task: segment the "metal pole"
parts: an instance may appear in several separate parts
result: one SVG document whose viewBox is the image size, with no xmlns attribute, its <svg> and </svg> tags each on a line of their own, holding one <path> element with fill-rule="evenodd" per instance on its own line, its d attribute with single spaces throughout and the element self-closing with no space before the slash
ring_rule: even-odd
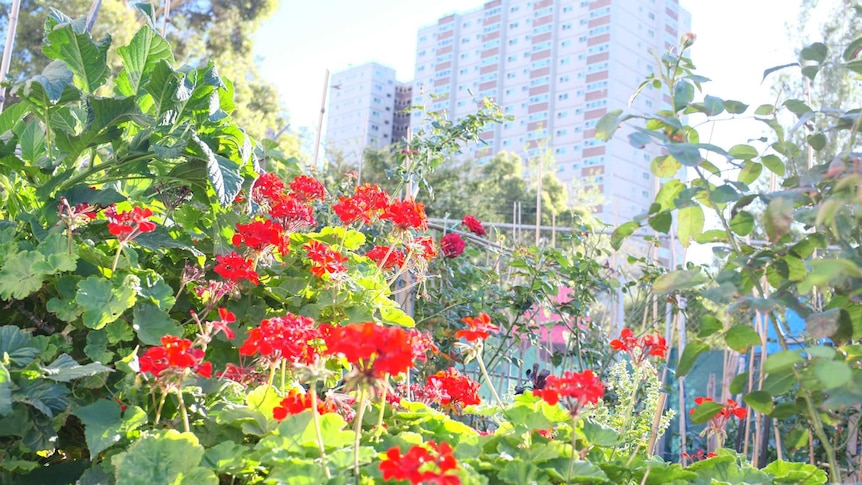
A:
<svg viewBox="0 0 862 485">
<path fill-rule="evenodd" d="M 14 40 L 16 32 L 21 0 L 13 0 L 11 6 L 9 14 L 9 26 L 7 32 L 6 40 L 2 60 L 0 64 L 0 84 L 4 81 L 8 72 L 11 61 L 11 56 L 14 44 Z M 5 100 L 5 89 L 0 89 L 0 113 L 2 113 Z"/>
<path fill-rule="evenodd" d="M 316 171 L 318 166 L 318 161 L 322 127 L 324 119 L 326 100 L 330 74 L 328 69 L 325 69 L 325 75 L 324 86 L 321 104 L 319 119 L 317 130 L 314 154 L 312 172 Z"/>
</svg>

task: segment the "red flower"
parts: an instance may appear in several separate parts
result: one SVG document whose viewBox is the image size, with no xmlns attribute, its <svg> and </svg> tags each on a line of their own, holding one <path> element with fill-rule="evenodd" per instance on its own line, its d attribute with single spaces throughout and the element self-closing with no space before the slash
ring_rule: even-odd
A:
<svg viewBox="0 0 862 485">
<path fill-rule="evenodd" d="M 291 389 L 286 396 L 282 400 L 279 405 L 273 409 L 273 418 L 280 422 L 288 416 L 294 415 L 310 409 L 312 405 L 311 396 L 309 393 L 315 391 L 300 392 L 295 389 Z M 329 412 L 335 412 L 332 406 L 329 406 L 319 399 L 317 408 L 319 414 L 325 414 Z"/>
<path fill-rule="evenodd" d="M 212 366 L 210 362 L 203 362 L 204 351 L 200 349 L 193 349 L 191 340 L 168 335 L 161 338 L 162 346 L 149 348 L 139 359 L 140 372 L 149 373 L 157 377 L 168 371 L 175 373 L 181 373 L 186 369 L 190 369 L 202 376 L 209 378 L 212 374 Z"/>
<path fill-rule="evenodd" d="M 414 366 L 414 351 L 410 334 L 404 329 L 397 327 L 386 327 L 370 322 L 359 324 L 352 324 L 340 327 L 326 326 L 322 333 L 328 355 L 343 355 L 346 360 L 358 368 L 360 372 L 371 379 L 380 378 L 387 374 L 394 376 L 403 373 Z"/>
<path fill-rule="evenodd" d="M 440 245 L 444 256 L 448 258 L 456 258 L 462 254 L 466 246 L 466 244 L 458 233 L 449 233 L 441 238 Z"/>
<path fill-rule="evenodd" d="M 259 285 L 259 278 L 253 267 L 253 261 L 249 259 L 244 258 L 235 252 L 225 255 L 216 255 L 216 261 L 217 263 L 214 269 L 215 272 L 227 280 L 237 283 L 244 279 L 255 285 Z"/>
<path fill-rule="evenodd" d="M 461 481 L 457 475 L 448 473 L 457 469 L 457 462 L 454 456 L 452 447 L 443 441 L 438 444 L 431 439 L 426 446 L 413 445 L 404 456 L 398 447 L 391 448 L 386 452 L 387 457 L 378 465 L 383 475 L 384 480 L 408 480 L 413 485 L 425 483 L 435 483 L 441 485 L 460 485 Z"/>
<path fill-rule="evenodd" d="M 396 200 L 386 208 L 380 219 L 391 220 L 395 225 L 397 229 L 404 230 L 412 229 L 423 230 L 427 229 L 427 218 L 425 213 L 424 204 L 415 202 L 411 198 L 403 201 Z"/>
<path fill-rule="evenodd" d="M 343 264 L 349 260 L 338 252 L 330 249 L 327 245 L 315 240 L 311 240 L 302 247 L 308 252 L 308 257 L 313 263 L 311 269 L 312 274 L 321 279 L 326 273 L 331 276 L 346 273 L 347 269 Z"/>
<path fill-rule="evenodd" d="M 532 392 L 539 394 L 547 402 L 552 405 L 562 402 L 563 406 L 567 409 L 572 416 L 576 416 L 584 405 L 597 403 L 604 395 L 604 384 L 589 369 L 579 373 L 574 373 L 567 370 L 564 375 L 560 377 L 552 375 L 547 377 L 545 387 L 541 390 Z"/>
<path fill-rule="evenodd" d="M 121 243 L 129 242 L 140 234 L 154 231 L 157 227 L 156 224 L 148 220 L 153 214 L 150 209 L 137 206 L 133 207 L 132 211 L 128 212 L 117 213 L 116 208 L 113 205 L 104 211 L 108 220 L 108 227 L 110 234 L 116 236 Z"/>
<path fill-rule="evenodd" d="M 654 356 L 665 360 L 667 353 L 666 339 L 657 333 L 645 335 L 639 339 L 635 337 L 633 332 L 630 328 L 626 328 L 621 331 L 620 339 L 615 339 L 610 342 L 611 349 L 628 353 L 634 365 L 639 365 L 649 356 Z"/>
<path fill-rule="evenodd" d="M 682 455 L 684 458 L 692 462 L 710 458 L 718 456 L 712 452 L 706 453 L 702 448 L 693 455 L 688 454 L 687 452 L 683 452 Z"/>
<path fill-rule="evenodd" d="M 343 224 L 348 225 L 360 220 L 366 224 L 371 224 L 375 220 L 382 215 L 389 205 L 389 196 L 376 185 L 365 184 L 356 188 L 355 193 L 352 197 L 339 196 L 339 202 L 333 205 L 333 209 L 341 220 Z"/>
<path fill-rule="evenodd" d="M 243 244 L 255 251 L 261 251 L 265 249 L 269 246 L 278 246 L 282 244 L 284 230 L 280 224 L 271 220 L 257 220 L 247 224 L 236 224 L 236 232 L 232 239 L 232 243 L 238 247 Z"/>
<path fill-rule="evenodd" d="M 325 194 L 325 190 L 323 184 L 319 181 L 311 177 L 305 175 L 301 175 L 294 178 L 294 179 L 290 184 L 291 193 L 297 198 L 305 202 L 323 199 Z"/>
<path fill-rule="evenodd" d="M 472 215 L 468 215 L 463 218 L 462 224 L 467 227 L 469 231 L 478 236 L 486 236 L 486 231 L 481 222 Z"/>
<path fill-rule="evenodd" d="M 366 253 L 366 256 L 372 260 L 380 267 L 385 270 L 395 268 L 397 269 L 403 267 L 405 260 L 405 256 L 402 251 L 386 246 L 375 246 L 374 248 Z"/>
<path fill-rule="evenodd" d="M 316 222 L 313 215 L 313 209 L 296 198 L 289 195 L 283 195 L 274 201 L 269 212 L 270 216 L 277 221 L 285 231 L 294 232 L 302 228 L 316 226 Z"/>
<path fill-rule="evenodd" d="M 248 337 L 239 349 L 240 355 L 249 356 L 259 354 L 272 365 L 284 358 L 289 362 L 311 364 L 318 353 L 313 341 L 321 337 L 313 319 L 288 313 L 282 317 L 276 317 L 262 320 L 259 326 L 249 331 Z"/>
<path fill-rule="evenodd" d="M 411 254 L 419 255 L 427 261 L 429 261 L 437 257 L 437 252 L 434 241 L 430 236 L 421 236 L 415 238 L 408 242 L 406 244 Z"/>
<path fill-rule="evenodd" d="M 739 407 L 738 403 L 734 400 L 728 399 L 725 405 L 719 411 L 716 415 L 711 418 L 707 426 L 707 430 L 714 432 L 723 433 L 726 424 L 733 416 L 740 420 L 747 418 L 747 411 L 744 407 Z M 695 403 L 698 407 L 707 402 L 714 402 L 710 397 L 699 397 L 695 399 Z M 697 408 L 690 409 L 690 414 L 694 414 Z"/>
<path fill-rule="evenodd" d="M 219 321 L 213 321 L 212 324 L 216 334 L 220 331 L 224 333 L 227 338 L 231 340 L 235 339 L 235 333 L 229 326 L 230 323 L 234 323 L 236 320 L 235 314 L 229 311 L 225 308 L 218 308 L 219 317 Z"/>
<path fill-rule="evenodd" d="M 464 338 L 468 341 L 483 340 L 487 339 L 491 333 L 499 332 L 500 328 L 498 326 L 491 324 L 491 320 L 489 315 L 483 312 L 476 317 L 466 317 L 462 318 L 462 322 L 466 323 L 470 328 L 466 330 L 460 330 L 455 333 L 455 337 L 459 339 Z"/>
<path fill-rule="evenodd" d="M 285 189 L 285 183 L 275 173 L 263 173 L 256 179 L 252 189 L 252 199 L 256 204 L 271 203 L 281 198 Z"/>
<path fill-rule="evenodd" d="M 440 371 L 435 374 L 428 377 L 426 381 L 426 386 L 441 389 L 443 392 L 439 404 L 445 408 L 451 409 L 459 412 L 464 406 L 471 405 L 477 405 L 481 402 L 478 394 L 479 384 L 466 375 L 462 375 L 457 369 L 451 367 L 446 371 Z"/>
<path fill-rule="evenodd" d="M 437 353 L 439 350 L 429 335 L 414 328 L 407 331 L 411 346 L 414 354 L 414 358 L 423 362 L 427 361 L 427 352 L 430 351 Z"/>
</svg>

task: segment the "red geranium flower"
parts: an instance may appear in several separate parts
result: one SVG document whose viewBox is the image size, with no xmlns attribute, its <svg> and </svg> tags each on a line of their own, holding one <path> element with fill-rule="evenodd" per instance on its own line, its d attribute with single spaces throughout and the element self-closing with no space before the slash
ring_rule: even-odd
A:
<svg viewBox="0 0 862 485">
<path fill-rule="evenodd" d="M 744 407 L 739 407 L 738 403 L 734 400 L 728 399 L 718 413 L 710 419 L 704 432 L 707 433 L 717 433 L 723 436 L 725 427 L 728 422 L 733 416 L 740 420 L 747 418 L 747 411 Z M 714 402 L 710 397 L 699 397 L 695 399 L 695 403 L 698 407 L 707 402 Z M 689 414 L 694 414 L 697 408 L 692 408 Z"/>
<path fill-rule="evenodd" d="M 463 218 L 462 224 L 467 227 L 469 231 L 478 236 L 486 236 L 486 231 L 481 222 L 472 215 L 467 215 Z"/>
<path fill-rule="evenodd" d="M 644 361 L 648 356 L 655 356 L 665 360 L 667 353 L 666 339 L 657 333 L 645 335 L 639 339 L 635 337 L 633 331 L 626 327 L 622 331 L 619 339 L 615 339 L 610 342 L 611 348 L 618 351 L 623 351 L 627 353 L 631 359 L 634 365 L 638 365 Z"/>
<path fill-rule="evenodd" d="M 425 213 L 424 204 L 418 203 L 411 199 L 401 201 L 396 200 L 386 208 L 380 219 L 391 220 L 399 230 L 406 230 L 410 229 L 423 230 L 427 229 L 427 218 Z"/>
<path fill-rule="evenodd" d="M 215 331 L 214 335 L 221 331 L 223 332 L 228 339 L 233 340 L 235 337 L 235 333 L 229 326 L 230 323 L 234 323 L 236 320 L 235 314 L 224 308 L 219 308 L 218 311 L 219 317 L 219 321 L 213 321 L 212 324 Z"/>
<path fill-rule="evenodd" d="M 203 349 L 193 349 L 191 340 L 168 335 L 161 338 L 162 346 L 149 348 L 139 359 L 140 372 L 149 373 L 157 377 L 162 376 L 167 371 L 180 374 L 186 369 L 190 369 L 202 376 L 209 378 L 212 374 L 212 363 L 203 361 L 204 353 Z"/>
<path fill-rule="evenodd" d="M 282 245 L 284 234 L 284 230 L 282 226 L 276 222 L 267 219 L 262 221 L 258 220 L 252 222 L 248 224 L 236 224 L 236 231 L 232 239 L 232 243 L 238 247 L 243 244 L 255 251 L 261 251 L 271 245 L 276 246 Z"/>
<path fill-rule="evenodd" d="M 427 261 L 429 261 L 437 257 L 437 252 L 433 238 L 429 236 L 419 236 L 404 244 L 406 244 L 411 254 L 419 255 Z"/>
<path fill-rule="evenodd" d="M 293 363 L 311 364 L 318 353 L 313 341 L 321 337 L 313 319 L 288 313 L 284 316 L 263 319 L 258 327 L 250 330 L 246 340 L 239 349 L 240 355 L 249 356 L 259 354 L 272 365 L 283 359 Z"/>
<path fill-rule="evenodd" d="M 308 257 L 312 262 L 311 272 L 320 279 L 326 274 L 331 276 L 346 273 L 347 269 L 343 263 L 349 260 L 338 252 L 331 249 L 325 244 L 315 240 L 311 240 L 302 247 L 308 252 Z"/>
<path fill-rule="evenodd" d="M 338 327 L 326 326 L 323 330 L 323 338 L 326 344 L 326 354 L 331 355 L 343 355 L 347 361 L 356 366 L 360 373 L 371 379 L 381 378 L 387 374 L 393 376 L 403 373 L 414 366 L 414 350 L 411 345 L 412 339 L 407 331 L 399 327 L 386 327 L 370 322 L 359 324 L 354 324 Z"/>
<path fill-rule="evenodd" d="M 370 224 L 379 217 L 380 217 L 389 205 L 389 198 L 388 194 L 376 185 L 365 184 L 357 187 L 353 196 L 349 197 L 339 196 L 339 202 L 333 205 L 333 209 L 344 225 L 348 225 L 360 220 L 365 224 Z"/>
<path fill-rule="evenodd" d="M 572 416 L 577 416 L 584 405 L 597 403 L 604 394 L 604 384 L 589 369 L 579 373 L 568 371 L 561 377 L 552 375 L 547 377 L 545 386 L 542 390 L 532 391 L 539 395 L 552 406 L 562 401 L 563 407 L 567 409 Z"/>
<path fill-rule="evenodd" d="M 259 285 L 259 278 L 253 267 L 253 261 L 249 259 L 244 258 L 235 252 L 225 255 L 217 255 L 216 258 L 217 263 L 214 269 L 215 272 L 227 280 L 237 283 L 244 279 L 255 285 Z"/>
<path fill-rule="evenodd" d="M 268 203 L 269 204 L 281 198 L 286 187 L 284 181 L 279 178 L 275 173 L 263 173 L 255 181 L 252 190 L 252 200 L 258 204 Z"/>
<path fill-rule="evenodd" d="M 477 405 L 481 402 L 478 394 L 479 384 L 468 376 L 461 374 L 455 367 L 451 367 L 446 371 L 440 371 L 435 374 L 428 377 L 426 381 L 426 385 L 443 391 L 439 403 L 442 407 L 459 412 L 464 406 L 471 405 Z"/>
<path fill-rule="evenodd" d="M 455 333 L 455 337 L 459 339 L 464 338 L 468 341 L 483 340 L 487 339 L 491 333 L 499 332 L 500 328 L 498 326 L 491 324 L 490 316 L 486 313 L 482 312 L 477 317 L 466 317 L 462 318 L 462 322 L 466 323 L 471 328 L 464 330 L 460 330 Z"/>
<path fill-rule="evenodd" d="M 313 215 L 313 209 L 296 198 L 289 195 L 284 195 L 273 201 L 269 213 L 271 217 L 277 221 L 285 231 L 294 232 L 302 228 L 316 226 L 316 222 Z"/>
<path fill-rule="evenodd" d="M 297 198 L 305 202 L 323 199 L 325 194 L 325 190 L 323 184 L 311 176 L 301 175 L 294 178 L 294 179 L 290 184 L 291 193 Z"/>
<path fill-rule="evenodd" d="M 279 405 L 273 409 L 273 418 L 280 422 L 288 416 L 298 414 L 306 410 L 310 410 L 312 406 L 312 402 L 310 392 L 316 391 L 300 392 L 295 389 L 291 389 L 286 396 L 281 401 Z M 326 405 L 324 401 L 317 399 L 318 404 L 317 408 L 319 414 L 325 414 L 329 412 L 335 412 L 332 406 Z"/>
<path fill-rule="evenodd" d="M 440 245 L 442 251 L 445 257 L 450 258 L 456 258 L 462 254 L 466 246 L 466 244 L 458 233 L 449 233 L 441 238 Z"/>
<path fill-rule="evenodd" d="M 365 255 L 372 260 L 382 269 L 386 270 L 394 268 L 397 269 L 402 267 L 405 262 L 405 256 L 402 251 L 386 246 L 381 246 L 377 245 Z"/>
<path fill-rule="evenodd" d="M 438 444 L 431 439 L 426 446 L 413 445 L 404 456 L 398 447 L 391 448 L 386 452 L 387 457 L 378 465 L 383 475 L 384 480 L 408 480 L 413 485 L 418 485 L 424 483 L 435 483 L 441 485 L 461 485 L 460 477 L 449 473 L 457 470 L 457 462 L 453 454 L 453 450 L 445 441 Z"/>
<path fill-rule="evenodd" d="M 108 220 L 108 227 L 110 234 L 116 236 L 121 243 L 129 242 L 140 234 L 154 231 L 157 227 L 155 223 L 148 221 L 153 214 L 150 209 L 136 206 L 129 212 L 117 213 L 115 206 L 107 207 L 104 212 Z"/>
</svg>

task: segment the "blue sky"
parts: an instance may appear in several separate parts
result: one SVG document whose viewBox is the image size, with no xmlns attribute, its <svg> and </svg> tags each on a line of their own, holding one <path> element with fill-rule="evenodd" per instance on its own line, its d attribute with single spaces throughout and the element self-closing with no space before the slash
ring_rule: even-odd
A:
<svg viewBox="0 0 862 485">
<path fill-rule="evenodd" d="M 419 28 L 432 23 L 445 14 L 481 7 L 485 0 L 282 0 L 279 12 L 262 26 L 256 39 L 256 51 L 263 76 L 277 86 L 282 104 L 290 116 L 292 127 L 317 126 L 325 69 L 335 72 L 351 66 L 376 61 L 394 67 L 400 80 L 409 80 L 413 73 L 416 37 Z M 760 85 L 763 69 L 792 61 L 794 45 L 787 41 L 785 23 L 796 18 L 799 0 L 681 0 L 681 5 L 692 13 L 692 31 L 698 35 L 692 58 L 702 74 L 714 80 L 704 87 L 709 94 L 755 104 L 772 101 L 768 83 Z"/>
</svg>

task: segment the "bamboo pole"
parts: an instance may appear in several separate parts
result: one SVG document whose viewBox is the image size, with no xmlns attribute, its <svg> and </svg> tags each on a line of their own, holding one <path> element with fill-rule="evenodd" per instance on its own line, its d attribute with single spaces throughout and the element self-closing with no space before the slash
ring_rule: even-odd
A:
<svg viewBox="0 0 862 485">
<path fill-rule="evenodd" d="M 325 70 L 325 75 L 323 91 L 316 137 L 314 151 L 314 157 L 312 161 L 311 172 L 316 172 L 318 166 L 319 150 L 325 111 L 328 86 L 329 85 L 330 73 L 328 69 Z"/>
<path fill-rule="evenodd" d="M 11 55 L 13 50 L 21 2 L 21 0 L 13 0 L 11 6 L 8 17 L 9 19 L 6 40 L 3 53 L 2 62 L 0 62 L 0 83 L 4 82 L 11 63 Z M 5 88 L 0 88 L 0 113 L 2 113 L 5 102 Z"/>
<path fill-rule="evenodd" d="M 168 25 L 170 21 L 170 13 L 172 0 L 165 0 L 164 15 L 162 30 L 162 36 L 166 38 L 166 33 Z"/>
</svg>

